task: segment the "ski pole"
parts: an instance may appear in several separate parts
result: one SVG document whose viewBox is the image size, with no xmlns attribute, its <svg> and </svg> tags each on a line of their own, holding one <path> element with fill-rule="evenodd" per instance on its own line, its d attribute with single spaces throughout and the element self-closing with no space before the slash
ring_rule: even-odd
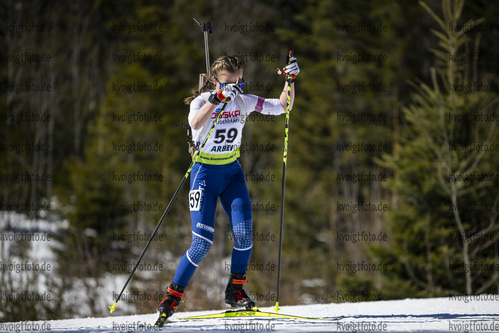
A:
<svg viewBox="0 0 499 333">
<path fill-rule="evenodd" d="M 287 95 L 286 117 L 285 122 L 284 148 L 283 157 L 283 167 L 282 186 L 281 203 L 280 226 L 279 242 L 278 265 L 277 288 L 275 310 L 277 314 L 280 309 L 279 306 L 280 275 L 281 267 L 282 247 L 283 225 L 284 208 L 285 190 L 286 171 L 287 161 L 288 141 L 289 129 L 289 125 L 291 98 L 291 86 L 292 78 L 288 76 L 286 80 L 288 82 Z M 289 64 L 290 60 L 293 56 L 293 51 L 289 50 L 287 63 Z M 284 73 L 279 68 L 277 71 L 280 75 Z"/>
<path fill-rule="evenodd" d="M 196 162 L 197 158 L 201 153 L 212 132 L 219 120 L 227 105 L 225 102 L 220 112 L 214 122 L 202 144 L 199 149 L 194 154 L 190 165 L 187 171 L 181 181 L 173 196 L 161 217 L 150 238 L 142 252 L 134 267 L 121 291 L 117 298 L 115 302 L 112 306 L 108 306 L 111 313 L 115 310 L 115 308 L 131 278 L 134 273 L 153 239 L 164 219 L 168 213 L 172 205 L 179 193 L 183 185 L 189 176 L 193 167 Z"/>
</svg>

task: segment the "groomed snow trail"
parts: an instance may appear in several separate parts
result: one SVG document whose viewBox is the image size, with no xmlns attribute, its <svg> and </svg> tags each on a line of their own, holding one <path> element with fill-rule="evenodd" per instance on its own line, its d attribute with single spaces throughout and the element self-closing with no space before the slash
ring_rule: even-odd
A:
<svg viewBox="0 0 499 333">
<path fill-rule="evenodd" d="M 217 311 L 179 312 L 171 318 L 172 322 L 159 329 L 153 326 L 158 315 L 154 313 L 145 315 L 122 316 L 118 314 L 103 318 L 87 318 L 49 321 L 0 323 L 0 331 L 61 332 L 80 332 L 84 333 L 97 332 L 147 332 L 151 331 L 172 332 L 236 332 L 240 333 L 253 332 L 499 332 L 499 295 L 482 295 L 478 298 L 456 297 L 425 299 L 415 299 L 354 303 L 340 303 L 293 306 L 281 306 L 281 313 L 304 316 L 329 318 L 344 315 L 345 319 L 335 322 L 307 321 L 299 320 L 258 318 L 235 318 L 188 320 L 181 320 L 177 318 L 189 316 L 221 312 Z M 273 312 L 273 308 L 263 308 L 260 310 Z"/>
</svg>

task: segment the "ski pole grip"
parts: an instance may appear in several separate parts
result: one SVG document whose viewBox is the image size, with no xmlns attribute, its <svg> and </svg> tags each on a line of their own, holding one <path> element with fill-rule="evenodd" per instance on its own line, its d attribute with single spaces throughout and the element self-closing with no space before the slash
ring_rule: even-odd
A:
<svg viewBox="0 0 499 333">
<path fill-rule="evenodd" d="M 294 51 L 290 50 L 287 56 L 286 60 L 286 64 L 288 65 L 294 62 L 296 62 L 296 60 L 291 61 L 291 60 L 293 57 L 293 52 Z M 278 75 L 283 75 L 287 77 L 287 75 L 284 69 L 277 68 L 277 70 L 276 70 Z"/>
</svg>

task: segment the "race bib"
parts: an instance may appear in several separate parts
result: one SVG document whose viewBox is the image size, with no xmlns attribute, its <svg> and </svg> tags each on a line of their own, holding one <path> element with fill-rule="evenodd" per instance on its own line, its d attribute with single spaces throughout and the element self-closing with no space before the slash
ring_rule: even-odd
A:
<svg viewBox="0 0 499 333">
<path fill-rule="evenodd" d="M 198 189 L 196 190 L 191 190 L 189 193 L 189 203 L 190 211 L 199 211 L 201 206 L 202 194 L 202 189 Z"/>
</svg>

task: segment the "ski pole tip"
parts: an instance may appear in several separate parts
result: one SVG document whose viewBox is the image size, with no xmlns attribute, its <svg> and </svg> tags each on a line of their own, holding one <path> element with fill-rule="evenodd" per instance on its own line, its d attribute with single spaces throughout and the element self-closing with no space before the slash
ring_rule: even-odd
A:
<svg viewBox="0 0 499 333">
<path fill-rule="evenodd" d="M 276 312 L 277 314 L 279 310 L 280 312 L 279 303 L 280 302 L 276 302 L 275 308 L 274 309 Z"/>
<path fill-rule="evenodd" d="M 117 302 L 115 302 L 112 306 L 108 306 L 110 310 L 110 313 L 113 313 L 117 304 Z"/>
</svg>

